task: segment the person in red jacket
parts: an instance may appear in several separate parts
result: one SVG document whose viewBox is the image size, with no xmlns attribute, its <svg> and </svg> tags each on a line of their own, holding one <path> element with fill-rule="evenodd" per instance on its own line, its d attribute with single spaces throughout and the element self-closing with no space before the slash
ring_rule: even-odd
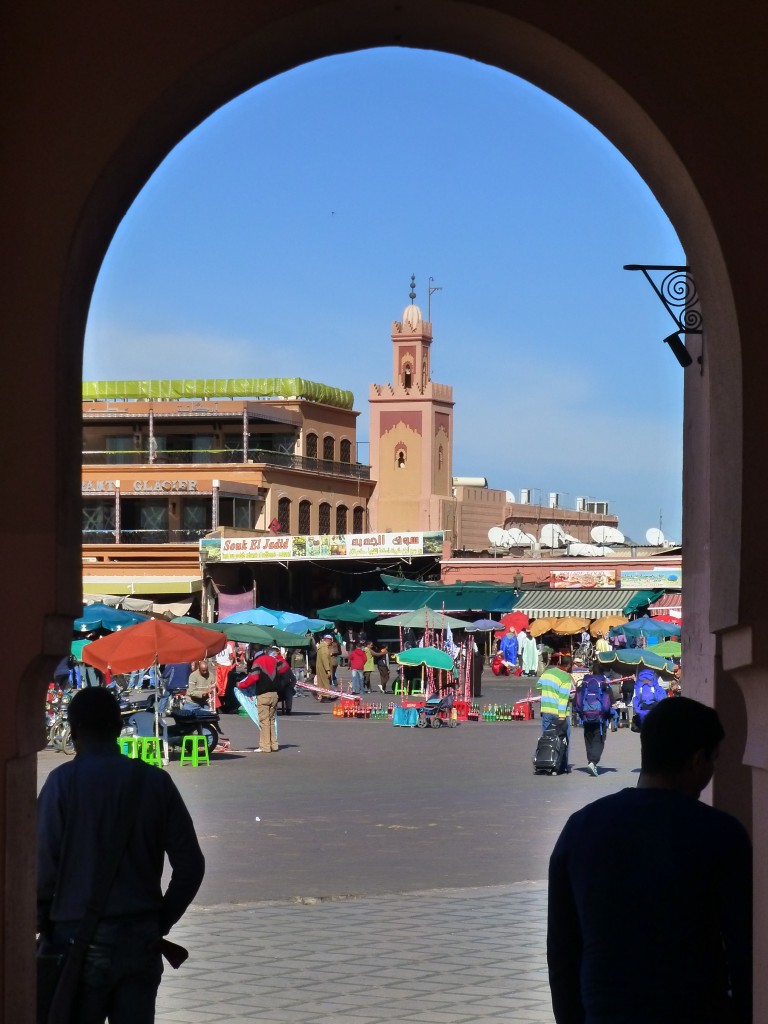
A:
<svg viewBox="0 0 768 1024">
<path fill-rule="evenodd" d="M 367 659 L 367 653 L 360 645 L 356 645 L 349 651 L 349 664 L 351 671 L 351 692 L 354 694 L 362 694 L 364 687 L 364 677 L 363 672 Z"/>
<path fill-rule="evenodd" d="M 238 683 L 238 687 L 255 697 L 258 712 L 260 735 L 259 752 L 265 753 L 278 752 L 278 745 L 275 724 L 276 711 L 279 699 L 278 690 L 280 683 L 278 676 L 278 664 L 276 658 L 262 650 L 256 654 L 252 662 L 250 674 Z"/>
</svg>

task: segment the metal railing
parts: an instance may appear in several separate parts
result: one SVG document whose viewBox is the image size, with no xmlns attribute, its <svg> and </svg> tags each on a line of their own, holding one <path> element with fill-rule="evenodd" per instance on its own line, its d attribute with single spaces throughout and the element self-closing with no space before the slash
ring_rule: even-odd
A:
<svg viewBox="0 0 768 1024">
<path fill-rule="evenodd" d="M 187 529 L 169 530 L 147 529 L 121 529 L 120 536 L 120 543 L 129 544 L 153 544 L 184 543 L 197 544 L 200 539 L 210 532 L 210 529 Z M 116 543 L 116 531 L 112 529 L 82 529 L 82 543 L 87 544 L 111 544 Z"/>
<path fill-rule="evenodd" d="M 118 450 L 86 450 L 82 452 L 83 464 L 94 465 L 139 465 L 240 464 L 260 464 L 282 467 L 325 475 L 333 475 L 351 477 L 358 479 L 370 479 L 370 466 L 362 463 L 350 463 L 314 458 L 266 449 L 248 448 L 247 460 L 243 460 L 243 449 L 162 449 L 151 454 L 148 448 L 130 451 Z"/>
</svg>

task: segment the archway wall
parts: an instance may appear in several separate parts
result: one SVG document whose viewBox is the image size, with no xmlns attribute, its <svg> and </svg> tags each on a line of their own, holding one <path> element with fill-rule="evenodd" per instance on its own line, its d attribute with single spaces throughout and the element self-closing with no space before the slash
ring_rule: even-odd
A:
<svg viewBox="0 0 768 1024">
<path fill-rule="evenodd" d="M 65 650 L 69 617 L 77 613 L 80 600 L 80 392 L 82 337 L 93 284 L 111 236 L 134 197 L 172 146 L 222 103 L 269 76 L 320 56 L 388 44 L 441 49 L 509 69 L 552 93 L 600 128 L 637 168 L 675 224 L 697 279 L 707 326 L 704 381 L 709 421 L 687 417 L 686 429 L 707 431 L 709 479 L 687 472 L 685 533 L 696 540 L 696 558 L 697 594 L 686 613 L 687 626 L 703 638 L 713 629 L 737 637 L 735 667 L 760 662 L 759 678 L 768 682 L 768 659 L 754 642 L 766 617 L 761 559 L 756 557 L 764 504 L 763 388 L 768 352 L 763 340 L 762 246 L 768 223 L 764 189 L 768 139 L 760 130 L 766 106 L 763 15 L 759 5 L 709 5 L 707 10 L 649 0 L 641 8 L 602 1 L 536 0 L 335 0 L 226 0 L 216 5 L 147 0 L 118 5 L 79 0 L 63 5 L 43 0 L 5 11 L 0 112 L 6 158 L 0 166 L 4 270 L 0 283 L 5 339 L 5 420 L 23 426 L 24 445 L 7 445 L 4 462 L 7 481 L 3 515 L 7 588 L 1 606 L 17 632 L 5 659 L 7 705 L 18 710 L 0 721 L 0 823 L 5 841 L 0 851 L 4 909 L 0 948 L 5 1019 L 23 1023 L 32 1017 L 23 995 L 31 984 L 30 944 L 17 939 L 20 921 L 28 921 L 32 814 L 35 754 L 41 735 L 31 726 L 47 671 L 37 658 Z M 719 700 L 711 646 L 701 645 L 702 686 Z M 766 769 L 764 746 L 752 744 L 749 764 Z M 749 476 L 742 488 L 742 437 L 749 450 Z M 627 253 L 627 261 L 654 262 L 654 253 Z M 768 834 L 755 837 L 763 852 L 768 852 Z"/>
</svg>

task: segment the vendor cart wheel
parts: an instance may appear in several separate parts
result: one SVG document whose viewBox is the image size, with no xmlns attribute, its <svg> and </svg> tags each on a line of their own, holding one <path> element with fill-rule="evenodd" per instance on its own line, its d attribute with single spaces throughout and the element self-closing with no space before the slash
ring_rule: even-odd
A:
<svg viewBox="0 0 768 1024">
<path fill-rule="evenodd" d="M 219 740 L 219 732 L 213 724 L 206 724 L 201 727 L 201 733 L 206 739 L 209 755 L 214 751 L 218 744 Z"/>
<path fill-rule="evenodd" d="M 428 723 L 425 715 L 419 715 L 417 721 L 417 728 L 426 728 Z"/>
<path fill-rule="evenodd" d="M 442 727 L 442 720 L 435 714 L 431 719 L 431 724 L 433 728 L 438 728 Z"/>
<path fill-rule="evenodd" d="M 451 719 L 450 718 L 449 723 L 450 728 L 455 728 L 458 724 L 458 720 L 456 719 Z"/>
</svg>

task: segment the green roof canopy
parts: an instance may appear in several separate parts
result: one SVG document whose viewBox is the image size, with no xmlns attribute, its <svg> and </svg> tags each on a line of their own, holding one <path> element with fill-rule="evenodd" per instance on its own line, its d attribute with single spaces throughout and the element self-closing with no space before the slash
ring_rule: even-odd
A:
<svg viewBox="0 0 768 1024">
<path fill-rule="evenodd" d="M 236 398 L 244 399 L 261 398 L 303 399 L 344 409 L 353 409 L 353 392 L 299 378 L 220 378 L 216 379 L 202 379 L 103 381 L 83 382 L 82 393 L 84 400 L 154 400 Z"/>
<path fill-rule="evenodd" d="M 512 589 L 482 584 L 405 587 L 397 590 L 362 592 L 354 602 L 318 609 L 318 615 L 338 621 L 368 621 L 384 614 L 406 612 L 425 607 L 452 614 L 474 612 L 499 613 L 510 611 L 518 601 Z M 359 617 L 350 618 L 353 614 Z"/>
</svg>

